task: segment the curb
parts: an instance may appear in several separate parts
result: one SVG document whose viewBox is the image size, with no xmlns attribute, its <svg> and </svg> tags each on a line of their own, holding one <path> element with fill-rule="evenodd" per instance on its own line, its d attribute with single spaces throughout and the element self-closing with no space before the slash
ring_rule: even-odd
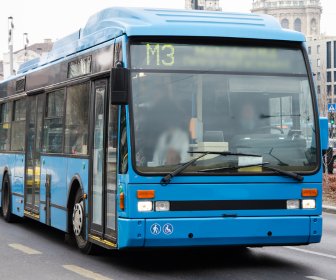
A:
<svg viewBox="0 0 336 280">
<path fill-rule="evenodd" d="M 322 206 L 323 212 L 329 213 L 336 214 L 336 207 L 332 206 L 324 205 Z"/>
</svg>

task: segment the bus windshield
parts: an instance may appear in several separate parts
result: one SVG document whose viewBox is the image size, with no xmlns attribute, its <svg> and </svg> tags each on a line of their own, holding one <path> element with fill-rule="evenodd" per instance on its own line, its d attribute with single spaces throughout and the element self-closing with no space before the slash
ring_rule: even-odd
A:
<svg viewBox="0 0 336 280">
<path fill-rule="evenodd" d="M 213 153 L 201 158 L 182 172 L 189 173 L 205 170 L 228 170 L 232 173 L 255 172 L 267 172 L 267 168 L 257 167 L 243 168 L 247 166 L 262 164 L 289 171 L 314 171 L 317 167 L 317 157 L 315 127 L 315 118 L 309 79 L 301 49 L 279 47 L 191 45 L 183 44 L 148 43 L 131 44 L 132 92 L 132 109 L 134 134 L 134 162 L 138 171 L 146 173 L 169 172 L 203 152 L 226 152 L 261 155 L 259 157 L 239 156 L 235 155 L 223 156 Z M 241 168 L 227 168 L 241 165 Z"/>
</svg>

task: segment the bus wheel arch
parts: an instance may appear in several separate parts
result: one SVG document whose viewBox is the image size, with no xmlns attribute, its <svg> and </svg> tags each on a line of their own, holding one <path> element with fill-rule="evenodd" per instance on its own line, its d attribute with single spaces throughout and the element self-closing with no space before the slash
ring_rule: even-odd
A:
<svg viewBox="0 0 336 280">
<path fill-rule="evenodd" d="M 70 190 L 69 192 L 67 205 L 68 211 L 68 231 L 74 238 L 76 242 L 77 246 L 82 252 L 86 254 L 90 254 L 92 247 L 92 243 L 87 240 L 87 235 L 86 231 L 87 227 L 86 218 L 86 211 L 87 203 L 85 203 L 84 192 L 81 182 L 80 178 L 76 175 L 72 180 L 70 186 Z"/>
<path fill-rule="evenodd" d="M 2 184 L 2 188 L 1 196 L 2 194 L 1 205 L 1 213 L 4 218 L 7 222 L 13 222 L 14 220 L 14 216 L 11 212 L 12 208 L 11 193 L 11 186 L 9 174 L 8 170 L 5 170 L 3 177 Z"/>
</svg>

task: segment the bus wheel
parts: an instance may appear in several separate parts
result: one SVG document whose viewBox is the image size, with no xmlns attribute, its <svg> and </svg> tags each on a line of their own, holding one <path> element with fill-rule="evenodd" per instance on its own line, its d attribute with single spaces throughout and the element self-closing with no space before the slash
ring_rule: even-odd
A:
<svg viewBox="0 0 336 280">
<path fill-rule="evenodd" d="M 14 220 L 14 216 L 11 212 L 12 204 L 11 199 L 10 184 L 8 174 L 5 174 L 3 181 L 2 188 L 2 214 L 4 218 L 7 222 L 13 222 Z"/>
<path fill-rule="evenodd" d="M 77 245 L 81 252 L 85 253 L 86 254 L 90 254 L 92 250 L 92 243 L 87 240 L 86 228 L 86 224 L 85 219 L 86 221 L 85 209 L 83 197 L 81 190 L 79 189 L 76 194 L 75 199 L 72 216 L 72 221 L 73 231 L 76 241 Z"/>
</svg>

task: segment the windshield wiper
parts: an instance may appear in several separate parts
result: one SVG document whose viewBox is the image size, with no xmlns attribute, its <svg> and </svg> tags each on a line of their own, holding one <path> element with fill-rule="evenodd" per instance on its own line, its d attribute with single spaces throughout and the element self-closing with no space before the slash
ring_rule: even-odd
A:
<svg viewBox="0 0 336 280">
<path fill-rule="evenodd" d="M 239 165 L 231 167 L 226 167 L 212 168 L 200 170 L 197 172 L 204 172 L 232 170 L 241 168 L 250 167 L 260 166 L 267 169 L 275 172 L 280 174 L 284 176 L 290 177 L 300 182 L 302 182 L 304 178 L 304 177 L 294 172 L 281 170 L 273 167 L 267 166 L 269 164 L 268 162 L 264 162 L 264 163 L 257 164 L 245 165 L 239 166 Z"/>
<path fill-rule="evenodd" d="M 160 182 L 162 186 L 163 185 L 168 185 L 173 177 L 179 174 L 188 167 L 194 163 L 198 160 L 206 156 L 207 155 L 212 154 L 224 156 L 232 156 L 230 155 L 237 156 L 244 156 L 257 157 L 261 157 L 260 155 L 250 154 L 240 153 L 226 152 L 228 151 L 223 152 L 203 151 L 188 151 L 188 153 L 200 153 L 201 155 L 183 164 L 168 174 L 163 177 Z"/>
</svg>

